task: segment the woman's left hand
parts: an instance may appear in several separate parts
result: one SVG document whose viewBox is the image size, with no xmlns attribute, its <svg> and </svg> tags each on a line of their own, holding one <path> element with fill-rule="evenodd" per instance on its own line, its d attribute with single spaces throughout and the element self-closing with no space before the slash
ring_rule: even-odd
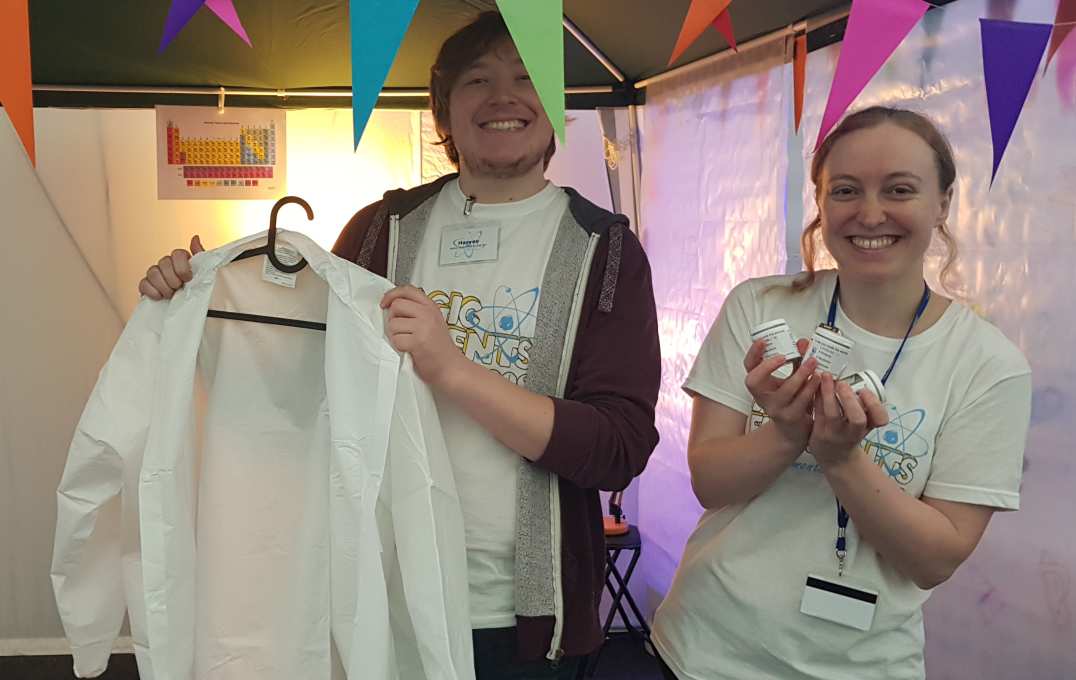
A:
<svg viewBox="0 0 1076 680">
<path fill-rule="evenodd" d="M 861 390 L 858 396 L 847 383 L 837 381 L 829 374 L 824 373 L 821 377 L 821 383 L 814 405 L 814 421 L 807 449 L 823 467 L 838 465 L 847 460 L 858 450 L 862 441 L 871 430 L 888 424 L 888 414 L 884 406 L 870 390 Z"/>
</svg>

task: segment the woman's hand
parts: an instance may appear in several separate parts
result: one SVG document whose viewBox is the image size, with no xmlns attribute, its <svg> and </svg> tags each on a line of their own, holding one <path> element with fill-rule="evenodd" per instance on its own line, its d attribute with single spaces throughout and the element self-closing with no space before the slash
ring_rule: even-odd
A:
<svg viewBox="0 0 1076 680">
<path fill-rule="evenodd" d="M 836 381 L 830 374 L 822 374 L 820 378 L 820 386 L 815 396 L 813 425 L 810 432 L 808 449 L 823 467 L 832 467 L 848 460 L 859 448 L 862 441 L 871 430 L 888 424 L 888 414 L 884 406 L 870 390 L 861 390 L 858 396 L 847 383 Z"/>
<path fill-rule="evenodd" d="M 786 361 L 784 357 L 775 357 L 763 361 L 766 345 L 764 341 L 758 341 L 751 346 L 745 358 L 744 363 L 747 373 L 745 384 L 757 403 L 774 423 L 781 436 L 789 443 L 801 450 L 806 446 L 812 429 L 811 406 L 819 387 L 820 379 L 815 373 L 817 361 L 813 358 L 806 361 L 787 379 L 776 378 L 771 374 Z M 807 341 L 802 339 L 796 344 L 801 356 L 807 351 Z"/>
</svg>

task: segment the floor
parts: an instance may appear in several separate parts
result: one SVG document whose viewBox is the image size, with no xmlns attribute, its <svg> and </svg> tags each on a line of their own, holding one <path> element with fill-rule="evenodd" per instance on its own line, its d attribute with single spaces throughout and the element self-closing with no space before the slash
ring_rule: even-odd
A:
<svg viewBox="0 0 1076 680">
<path fill-rule="evenodd" d="M 594 680 L 661 680 L 661 674 L 655 659 L 642 649 L 638 641 L 626 636 L 612 638 L 606 645 L 595 668 Z M 0 657 L 0 680 L 69 680 L 74 678 L 71 668 L 71 658 L 67 656 L 34 656 L 30 657 Z M 109 667 L 105 674 L 99 676 L 99 680 L 138 680 L 138 675 L 133 656 L 128 654 L 117 654 L 112 657 Z"/>
</svg>

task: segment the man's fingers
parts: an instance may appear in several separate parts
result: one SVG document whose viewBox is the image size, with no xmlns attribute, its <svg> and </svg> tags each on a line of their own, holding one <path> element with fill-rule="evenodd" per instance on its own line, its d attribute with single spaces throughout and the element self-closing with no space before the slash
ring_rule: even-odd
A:
<svg viewBox="0 0 1076 680">
<path fill-rule="evenodd" d="M 139 284 L 138 289 L 141 294 L 152 300 L 161 300 L 162 296 L 152 284 L 144 277 Z"/>
<path fill-rule="evenodd" d="M 421 314 L 423 308 L 422 304 L 408 298 L 397 298 L 391 302 L 387 309 L 388 309 L 390 319 L 399 317 L 406 318 L 418 318 Z"/>
<path fill-rule="evenodd" d="M 158 268 L 167 286 L 174 291 L 182 287 L 182 283 L 175 271 L 172 260 L 170 256 L 166 256 L 158 262 Z"/>
<path fill-rule="evenodd" d="M 151 287 L 155 289 L 158 295 L 157 299 L 169 299 L 172 295 L 173 289 L 167 284 L 159 266 L 155 265 L 147 269 L 146 280 Z"/>
<path fill-rule="evenodd" d="M 187 282 L 191 280 L 192 276 L 192 272 L 190 264 L 191 253 L 181 249 L 173 250 L 171 257 L 174 270 L 178 278 L 183 282 Z"/>
<path fill-rule="evenodd" d="M 413 286 L 399 286 L 387 292 L 383 297 L 381 303 L 381 307 L 385 309 L 392 305 L 394 301 L 401 299 L 409 300 L 420 304 L 429 298 L 419 289 Z"/>
</svg>

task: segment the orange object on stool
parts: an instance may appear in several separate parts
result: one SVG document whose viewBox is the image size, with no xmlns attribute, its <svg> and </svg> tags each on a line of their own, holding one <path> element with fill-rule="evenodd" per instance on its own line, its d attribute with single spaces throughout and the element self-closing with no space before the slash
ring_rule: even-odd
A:
<svg viewBox="0 0 1076 680">
<path fill-rule="evenodd" d="M 607 536 L 618 536 L 627 534 L 631 526 L 625 521 L 618 521 L 615 517 L 605 516 L 604 519 L 604 534 Z"/>
<path fill-rule="evenodd" d="M 623 491 L 618 491 L 612 493 L 609 499 L 609 515 L 604 516 L 603 520 L 604 528 L 604 534 L 607 536 L 620 536 L 628 533 L 630 526 L 624 518 L 620 503 L 622 499 Z"/>
</svg>

